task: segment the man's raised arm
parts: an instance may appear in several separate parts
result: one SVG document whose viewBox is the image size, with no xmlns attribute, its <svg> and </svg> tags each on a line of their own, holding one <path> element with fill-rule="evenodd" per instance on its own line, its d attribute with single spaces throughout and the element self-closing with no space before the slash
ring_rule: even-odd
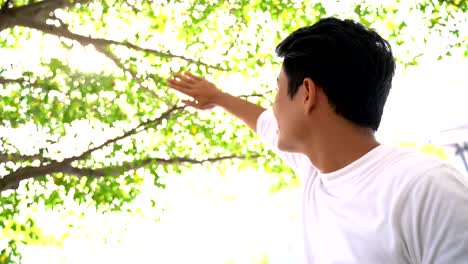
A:
<svg viewBox="0 0 468 264">
<path fill-rule="evenodd" d="M 174 78 L 168 80 L 168 85 L 172 88 L 185 94 L 193 98 L 193 100 L 182 100 L 186 105 L 191 106 L 197 109 L 209 109 L 215 106 L 219 106 L 243 121 L 251 129 L 256 132 L 257 121 L 261 113 L 262 113 L 266 110 L 262 107 L 235 96 L 223 92 L 212 83 L 201 77 L 192 74 L 187 72 L 183 74 L 174 73 Z"/>
<path fill-rule="evenodd" d="M 257 105 L 242 99 L 223 92 L 217 88 L 214 84 L 202 78 L 187 72 L 184 75 L 176 73 L 173 79 L 168 79 L 168 85 L 172 88 L 192 97 L 192 100 L 182 100 L 186 105 L 191 106 L 197 109 L 209 109 L 215 106 L 221 106 L 227 111 L 240 119 L 259 135 L 263 143 L 279 155 L 288 164 L 301 175 L 309 171 L 311 167 L 311 163 L 305 155 L 298 153 L 292 153 L 280 151 L 277 146 L 278 138 L 276 120 L 271 110 L 265 112 L 265 109 Z M 258 119 L 262 115 L 261 121 Z"/>
</svg>

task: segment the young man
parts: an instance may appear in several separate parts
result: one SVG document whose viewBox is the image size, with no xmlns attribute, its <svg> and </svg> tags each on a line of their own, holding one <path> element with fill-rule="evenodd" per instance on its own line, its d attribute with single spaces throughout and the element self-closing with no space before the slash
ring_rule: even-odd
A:
<svg viewBox="0 0 468 264">
<path fill-rule="evenodd" d="M 390 89 L 395 67 L 390 45 L 375 32 L 353 21 L 326 18 L 309 27 L 299 29 L 282 41 L 276 48 L 277 54 L 284 59 L 278 79 L 278 90 L 272 111 L 267 110 L 241 99 L 222 92 L 213 84 L 200 77 L 189 74 L 174 74 L 175 78 L 167 80 L 170 87 L 192 97 L 194 101 L 183 102 L 200 110 L 219 106 L 241 119 L 253 130 L 290 165 L 295 169 L 302 182 L 302 215 L 304 263 L 468 263 L 468 182 L 461 174 L 448 165 L 415 152 L 381 144 L 376 141 L 374 133 L 379 126 L 385 102 Z"/>
</svg>

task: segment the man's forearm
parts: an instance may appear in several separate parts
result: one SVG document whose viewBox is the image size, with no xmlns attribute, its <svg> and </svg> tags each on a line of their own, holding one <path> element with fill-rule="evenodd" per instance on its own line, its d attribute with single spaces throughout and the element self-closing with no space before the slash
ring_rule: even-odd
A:
<svg viewBox="0 0 468 264">
<path fill-rule="evenodd" d="M 236 97 L 226 93 L 221 93 L 218 97 L 215 102 L 216 104 L 243 121 L 249 128 L 256 132 L 256 126 L 258 118 L 265 110 L 264 108 L 260 106 L 247 101 L 238 97 Z"/>
</svg>

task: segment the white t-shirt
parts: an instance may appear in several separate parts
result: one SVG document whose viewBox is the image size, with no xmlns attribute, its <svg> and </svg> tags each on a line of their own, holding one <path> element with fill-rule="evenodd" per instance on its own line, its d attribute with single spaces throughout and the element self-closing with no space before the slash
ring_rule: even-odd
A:
<svg viewBox="0 0 468 264">
<path fill-rule="evenodd" d="M 257 131 L 261 139 L 278 154 L 297 172 L 302 184 L 302 242 L 304 249 L 304 263 L 328 264 L 335 263 L 358 263 L 362 264 L 391 263 L 468 263 L 468 180 L 460 173 L 448 165 L 418 152 L 392 146 L 380 145 L 346 167 L 331 173 L 320 173 L 304 154 L 280 152 L 277 147 L 277 125 L 272 110 L 266 110 L 257 120 Z"/>
</svg>

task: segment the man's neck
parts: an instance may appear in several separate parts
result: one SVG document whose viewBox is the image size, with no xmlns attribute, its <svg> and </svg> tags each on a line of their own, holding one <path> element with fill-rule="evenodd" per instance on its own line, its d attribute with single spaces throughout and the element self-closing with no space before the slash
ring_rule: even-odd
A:
<svg viewBox="0 0 468 264">
<path fill-rule="evenodd" d="M 336 129 L 325 131 L 314 140 L 305 144 L 308 148 L 304 151 L 312 163 L 320 172 L 325 173 L 336 171 L 347 166 L 360 158 L 379 145 L 371 130 L 357 128 L 345 129 L 340 130 Z"/>
</svg>

